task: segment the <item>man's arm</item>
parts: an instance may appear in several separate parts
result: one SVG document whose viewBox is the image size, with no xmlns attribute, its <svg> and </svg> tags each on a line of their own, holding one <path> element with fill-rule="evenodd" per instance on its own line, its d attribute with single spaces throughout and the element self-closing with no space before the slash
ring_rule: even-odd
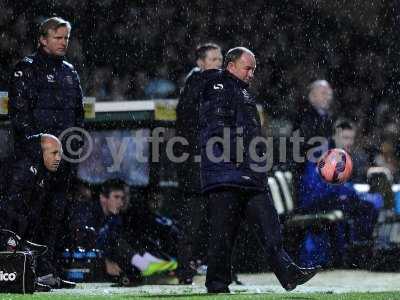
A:
<svg viewBox="0 0 400 300">
<path fill-rule="evenodd" d="M 28 57 L 24 59 L 24 60 L 17 64 L 11 77 L 9 91 L 9 113 L 12 125 L 17 134 L 22 134 L 26 138 L 37 133 L 35 130 L 35 125 L 33 121 L 33 105 L 35 94 L 33 68 L 32 64 Z"/>
<path fill-rule="evenodd" d="M 193 154 L 196 150 L 198 145 L 198 135 L 199 117 L 200 87 L 201 82 L 200 81 L 199 74 L 195 73 L 186 79 L 184 88 L 181 91 L 176 111 L 177 116 L 176 127 L 177 136 L 184 137 L 189 144 L 185 145 L 178 143 L 176 146 L 176 155 L 180 156 L 185 153 Z"/>
<path fill-rule="evenodd" d="M 84 124 L 84 116 L 83 99 L 83 95 L 81 86 L 79 76 L 75 70 L 72 72 L 74 73 L 75 81 L 76 87 L 75 85 L 76 90 L 76 94 L 77 96 L 75 100 L 75 110 L 76 122 L 75 126 L 82 128 L 83 128 Z"/>
<path fill-rule="evenodd" d="M 29 204 L 29 199 L 31 196 L 32 191 L 34 187 L 35 178 L 37 170 L 22 161 L 16 162 L 13 167 L 7 193 L 0 203 L 0 210 L 5 217 L 6 218 L 5 225 L 19 234 L 23 236 L 29 224 L 26 216 L 22 212 L 27 204 Z"/>
</svg>

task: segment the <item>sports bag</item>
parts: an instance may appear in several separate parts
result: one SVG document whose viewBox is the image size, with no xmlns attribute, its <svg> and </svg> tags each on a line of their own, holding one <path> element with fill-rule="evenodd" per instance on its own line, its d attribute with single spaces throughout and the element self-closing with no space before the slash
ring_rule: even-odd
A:
<svg viewBox="0 0 400 300">
<path fill-rule="evenodd" d="M 35 289 L 36 276 L 35 271 L 34 263 L 34 259 L 33 255 L 29 252 L 19 251 L 14 252 L 6 251 L 0 251 L 0 293 L 33 293 Z"/>
<path fill-rule="evenodd" d="M 0 229 L 0 293 L 33 293 L 35 290 L 36 281 L 35 266 L 35 257 L 32 251 L 25 246 L 34 245 L 32 243 L 22 240 L 19 236 L 12 231 L 4 229 Z"/>
</svg>

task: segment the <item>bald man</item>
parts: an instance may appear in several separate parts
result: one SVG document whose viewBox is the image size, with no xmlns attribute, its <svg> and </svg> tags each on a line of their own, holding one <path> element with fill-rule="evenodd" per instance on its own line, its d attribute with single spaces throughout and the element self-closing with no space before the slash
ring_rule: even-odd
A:
<svg viewBox="0 0 400 300">
<path fill-rule="evenodd" d="M 41 138 L 41 146 L 43 157 L 43 163 L 46 169 L 51 172 L 56 172 L 58 168 L 61 161 L 62 149 L 62 147 L 60 141 L 55 136 L 48 134 L 43 134 Z"/>
<path fill-rule="evenodd" d="M 61 144 L 57 137 L 49 134 L 40 134 L 29 137 L 26 149 L 26 156 L 13 164 L 11 176 L 7 193 L 7 197 L 0 203 L 0 215 L 2 227 L 13 231 L 20 235 L 23 239 L 27 240 L 48 246 L 48 251 L 44 257 L 40 257 L 37 267 L 37 276 L 46 278 L 47 282 L 40 282 L 54 288 L 69 287 L 74 287 L 73 283 L 67 282 L 60 279 L 57 275 L 57 269 L 54 262 L 54 250 L 58 237 L 53 235 L 50 224 L 53 222 L 51 213 L 47 213 L 52 204 L 50 198 L 51 194 L 54 187 L 51 181 L 61 162 L 62 150 Z M 51 277 L 52 280 L 47 280 Z"/>
<path fill-rule="evenodd" d="M 266 144 L 259 140 L 262 136 L 260 119 L 257 111 L 256 102 L 249 90 L 249 84 L 254 76 L 256 68 L 256 57 L 248 48 L 236 47 L 227 52 L 224 63 L 224 70 L 203 71 L 206 82 L 200 103 L 201 183 L 202 192 L 208 196 L 208 212 L 210 227 L 210 232 L 206 286 L 209 293 L 229 293 L 229 285 L 232 281 L 231 272 L 231 259 L 234 242 L 239 230 L 240 219 L 244 217 L 257 236 L 263 251 L 273 271 L 284 288 L 289 291 L 311 279 L 319 268 L 301 268 L 294 263 L 283 247 L 278 216 L 271 199 L 270 193 L 267 187 Z"/>
</svg>

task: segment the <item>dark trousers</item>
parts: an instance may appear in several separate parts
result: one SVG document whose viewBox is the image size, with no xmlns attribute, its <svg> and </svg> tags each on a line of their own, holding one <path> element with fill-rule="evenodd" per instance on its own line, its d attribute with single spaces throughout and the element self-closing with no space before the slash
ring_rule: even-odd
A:
<svg viewBox="0 0 400 300">
<path fill-rule="evenodd" d="M 207 289 L 222 289 L 228 286 L 232 282 L 231 275 L 231 261 L 232 251 L 237 234 L 241 219 L 245 217 L 249 225 L 256 235 L 273 271 L 283 286 L 289 281 L 287 268 L 292 262 L 292 260 L 283 248 L 279 219 L 274 206 L 273 206 L 269 192 L 264 192 L 244 190 L 237 188 L 224 189 L 216 190 L 209 193 L 208 206 L 208 215 L 210 226 L 210 236 L 208 252 L 208 266 L 206 282 Z"/>
<path fill-rule="evenodd" d="M 180 237 L 178 241 L 178 254 L 177 258 L 178 262 L 178 266 L 177 275 L 179 279 L 184 279 L 193 277 L 195 275 L 195 271 L 191 263 L 195 257 L 201 256 L 202 248 L 207 241 L 208 231 L 207 221 L 206 200 L 204 196 L 198 193 L 184 193 L 181 205 L 179 208 L 179 223 L 182 229 Z"/>
</svg>

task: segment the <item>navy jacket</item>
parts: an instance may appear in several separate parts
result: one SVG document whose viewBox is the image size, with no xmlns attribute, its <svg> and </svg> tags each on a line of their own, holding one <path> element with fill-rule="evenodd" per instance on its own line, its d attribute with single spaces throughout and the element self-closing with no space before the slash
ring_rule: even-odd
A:
<svg viewBox="0 0 400 300">
<path fill-rule="evenodd" d="M 36 135 L 28 138 L 28 148 L 27 155 L 24 159 L 14 162 L 12 166 L 12 174 L 8 181 L 8 189 L 6 195 L 1 199 L 0 204 L 1 225 L 16 232 L 25 238 L 35 240 L 34 234 L 38 228 L 45 205 L 45 199 L 50 190 L 51 184 L 51 174 L 46 169 L 43 164 L 42 153 L 40 143 L 40 135 Z"/>
<path fill-rule="evenodd" d="M 247 84 L 226 71 L 215 70 L 203 71 L 207 83 L 204 88 L 200 105 L 200 133 L 201 155 L 201 181 L 202 191 L 206 192 L 216 188 L 230 186 L 260 190 L 264 190 L 266 186 L 266 160 L 264 156 L 266 152 L 266 143 L 260 142 L 251 144 L 252 140 L 261 138 L 261 125 L 254 97 L 249 93 Z M 210 139 L 222 139 L 226 131 L 225 142 L 211 143 Z M 211 156 L 220 157 L 224 154 L 225 158 L 219 161 L 214 160 Z M 207 151 L 207 144 L 212 145 Z"/>
<path fill-rule="evenodd" d="M 57 136 L 67 128 L 76 126 L 83 127 L 83 113 L 82 92 L 78 75 L 73 66 L 59 57 L 55 57 L 48 54 L 39 48 L 38 52 L 22 59 L 16 66 L 10 80 L 9 97 L 9 112 L 14 133 L 15 143 L 17 147 L 26 142 L 26 138 L 32 135 L 40 133 L 49 133 Z"/>
</svg>

